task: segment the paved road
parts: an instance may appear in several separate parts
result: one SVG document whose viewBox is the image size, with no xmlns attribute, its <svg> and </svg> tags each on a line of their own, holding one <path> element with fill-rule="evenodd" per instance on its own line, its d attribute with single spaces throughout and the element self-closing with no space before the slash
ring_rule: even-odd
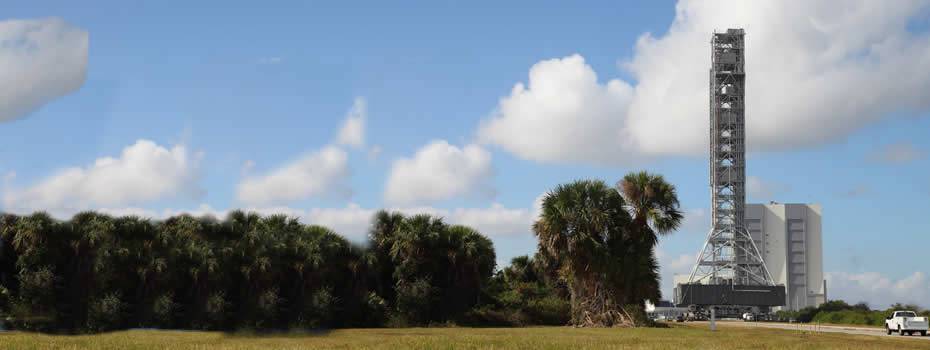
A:
<svg viewBox="0 0 930 350">
<path fill-rule="evenodd" d="M 840 333 L 864 335 L 891 337 L 930 341 L 930 335 L 922 337 L 918 334 L 913 336 L 902 336 L 895 333 L 887 335 L 885 330 L 880 328 L 873 328 L 849 326 L 833 326 L 809 324 L 791 324 L 785 323 L 763 322 L 724 321 L 723 321 L 718 321 L 718 325 L 727 326 L 750 327 L 772 328 L 813 332 L 821 332 Z M 709 326 L 707 321 L 703 322 L 692 322 L 703 324 Z"/>
</svg>

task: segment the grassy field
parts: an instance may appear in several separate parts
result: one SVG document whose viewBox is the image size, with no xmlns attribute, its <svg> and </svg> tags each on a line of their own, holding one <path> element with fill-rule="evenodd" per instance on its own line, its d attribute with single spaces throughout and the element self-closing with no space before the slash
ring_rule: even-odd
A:
<svg viewBox="0 0 930 350">
<path fill-rule="evenodd" d="M 805 333 L 783 330 L 722 327 L 713 333 L 702 327 L 675 325 L 671 328 L 629 329 L 579 329 L 560 327 L 526 328 L 425 328 L 399 329 L 349 329 L 317 334 L 292 334 L 256 336 L 207 332 L 163 331 L 136 330 L 85 336 L 56 336 L 15 332 L 0 333 L 0 349 L 164 349 L 168 350 L 207 349 L 371 349 L 390 349 L 403 348 L 426 349 L 478 349 L 501 348 L 530 349 L 593 349 L 597 348 L 686 349 L 714 349 L 721 348 L 746 349 L 930 349 L 930 341 L 823 333 Z"/>
</svg>

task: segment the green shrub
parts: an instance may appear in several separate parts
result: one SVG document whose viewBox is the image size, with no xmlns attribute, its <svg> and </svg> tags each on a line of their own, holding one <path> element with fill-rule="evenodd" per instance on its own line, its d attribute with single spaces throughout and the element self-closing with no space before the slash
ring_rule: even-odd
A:
<svg viewBox="0 0 930 350">
<path fill-rule="evenodd" d="M 122 327 L 122 323 L 125 304 L 121 299 L 119 293 L 110 293 L 90 303 L 88 315 L 87 329 L 93 332 L 97 332 L 118 329 Z"/>
<path fill-rule="evenodd" d="M 839 324 L 861 325 L 880 326 L 884 325 L 885 316 L 890 312 L 882 311 L 876 311 L 870 310 L 866 311 L 859 309 L 845 309 L 847 310 L 819 312 L 813 319 L 812 322 Z"/>
<path fill-rule="evenodd" d="M 570 314 L 571 306 L 569 301 L 554 295 L 547 295 L 541 298 L 530 300 L 525 309 L 530 316 L 530 321 L 532 324 L 545 325 L 566 325 L 570 320 Z"/>
<path fill-rule="evenodd" d="M 158 327 L 164 328 L 168 328 L 172 327 L 175 314 L 179 308 L 179 305 L 175 302 L 173 293 L 168 292 L 156 298 L 152 306 L 152 313 Z"/>
<path fill-rule="evenodd" d="M 387 314 L 389 306 L 385 300 L 375 292 L 369 292 L 368 296 L 366 297 L 364 310 L 365 314 L 365 319 L 364 326 L 381 326 L 387 321 Z"/>
<path fill-rule="evenodd" d="M 254 322 L 254 327 L 257 329 L 262 329 L 272 327 L 275 318 L 278 314 L 278 309 L 282 301 L 277 288 L 270 288 L 259 294 L 256 304 L 259 317 Z"/>
<path fill-rule="evenodd" d="M 330 327 L 336 308 L 337 300 L 329 288 L 322 288 L 311 296 L 311 319 L 309 325 L 312 328 Z"/>
<path fill-rule="evenodd" d="M 526 317 L 519 312 L 511 309 L 496 309 L 489 306 L 472 309 L 465 313 L 459 323 L 465 326 L 478 327 L 507 327 L 522 326 L 527 324 Z"/>
<path fill-rule="evenodd" d="M 55 274 L 51 266 L 43 266 L 34 270 L 28 269 L 21 269 L 17 276 L 20 283 L 18 297 L 11 298 L 10 315 L 11 323 L 15 328 L 39 331 L 47 331 L 52 329 L 57 321 L 57 313 L 54 307 L 55 303 L 54 285 L 59 279 Z"/>
<path fill-rule="evenodd" d="M 229 305 L 225 297 L 225 293 L 221 292 L 217 292 L 209 296 L 206 302 L 205 309 L 206 318 L 209 322 L 208 328 L 213 329 L 223 329 L 226 318 L 227 309 Z"/>
<path fill-rule="evenodd" d="M 435 294 L 434 288 L 430 284 L 428 279 L 421 278 L 409 283 L 399 283 L 397 287 L 397 306 L 396 304 L 397 313 L 394 317 L 400 317 L 404 318 L 405 324 L 414 325 L 425 325 L 429 319 L 432 300 Z"/>
</svg>

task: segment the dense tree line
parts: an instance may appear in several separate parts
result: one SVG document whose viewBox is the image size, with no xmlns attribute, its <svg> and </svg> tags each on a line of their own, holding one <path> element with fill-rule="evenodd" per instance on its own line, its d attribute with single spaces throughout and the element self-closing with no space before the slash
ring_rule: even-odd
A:
<svg viewBox="0 0 930 350">
<path fill-rule="evenodd" d="M 613 188 L 600 181 L 579 181 L 557 187 L 544 198 L 542 212 L 532 229 L 540 240 L 534 257 L 517 257 L 507 266 L 496 270 L 494 245 L 488 238 L 470 227 L 446 224 L 441 218 L 425 214 L 408 216 L 382 210 L 373 217 L 366 244 L 354 244 L 323 226 L 301 224 L 296 218 L 233 211 L 224 220 L 178 215 L 159 222 L 134 216 L 114 217 L 94 212 L 82 212 L 63 222 L 41 212 L 26 216 L 0 214 L 0 314 L 6 327 L 44 331 L 91 332 L 138 327 L 226 330 L 406 326 L 453 323 L 478 326 L 499 325 L 562 324 L 611 326 L 633 324 L 641 312 L 642 299 L 659 299 L 658 278 L 654 248 L 658 236 L 673 231 L 681 220 L 674 188 L 656 174 L 630 174 Z"/>
<path fill-rule="evenodd" d="M 253 213 L 233 212 L 224 221 L 181 215 L 159 222 L 133 217 L 114 217 L 86 211 L 67 221 L 57 221 L 42 213 L 25 216 L 4 215 L 0 221 L 0 294 L 0 311 L 12 326 L 20 329 L 94 331 L 132 327 L 211 329 L 264 329 L 379 326 L 389 323 L 423 324 L 457 318 L 481 301 L 480 294 L 494 271 L 495 255 L 491 241 L 471 228 L 445 224 L 441 219 L 427 215 L 405 216 L 383 212 L 376 216 L 369 249 L 353 244 L 323 226 L 302 225 L 296 219 L 278 215 L 263 217 Z"/>
<path fill-rule="evenodd" d="M 892 315 L 894 311 L 903 310 L 915 311 L 921 316 L 930 317 L 930 311 L 916 305 L 896 303 L 883 310 L 872 309 L 867 303 L 862 302 L 854 304 L 849 304 L 842 300 L 830 300 L 817 307 L 808 307 L 795 311 L 779 311 L 777 314 L 780 318 L 805 323 L 811 322 L 818 323 L 859 325 L 884 326 L 885 318 Z"/>
</svg>

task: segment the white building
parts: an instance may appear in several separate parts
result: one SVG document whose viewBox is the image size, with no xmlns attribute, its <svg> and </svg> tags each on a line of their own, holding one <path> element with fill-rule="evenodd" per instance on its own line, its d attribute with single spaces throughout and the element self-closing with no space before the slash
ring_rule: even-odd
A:
<svg viewBox="0 0 930 350">
<path fill-rule="evenodd" d="M 810 306 L 816 307 L 826 301 L 826 285 L 823 273 L 822 211 L 820 204 L 785 204 L 773 202 L 769 204 L 747 204 L 745 208 L 745 226 L 755 241 L 767 268 L 776 283 L 786 285 L 786 310 L 796 310 Z"/>
</svg>

